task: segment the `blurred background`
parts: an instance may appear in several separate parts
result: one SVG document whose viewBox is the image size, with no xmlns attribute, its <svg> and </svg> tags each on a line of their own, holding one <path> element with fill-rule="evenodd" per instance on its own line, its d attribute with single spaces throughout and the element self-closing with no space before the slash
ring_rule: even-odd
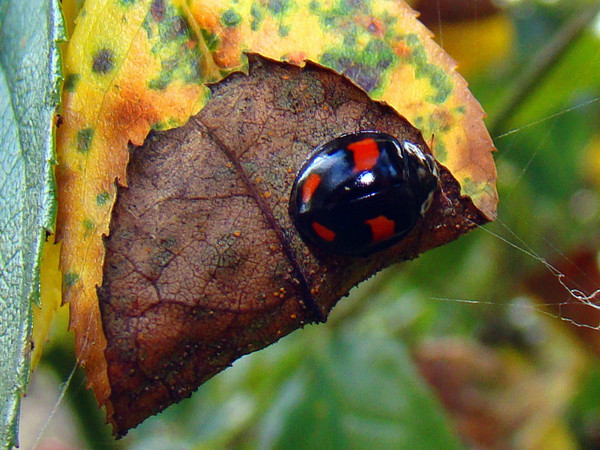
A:
<svg viewBox="0 0 600 450">
<path fill-rule="evenodd" d="M 444 48 L 460 63 L 460 70 L 488 114 L 488 127 L 498 150 L 496 154 L 500 200 L 499 220 L 408 263 L 393 266 L 360 285 L 337 305 L 326 325 L 308 326 L 264 350 L 238 360 L 234 366 L 206 383 L 189 399 L 148 420 L 115 443 L 79 369 L 75 372 L 60 404 L 57 399 L 75 364 L 71 334 L 66 332 L 66 320 L 56 320 L 54 334 L 34 375 L 21 415 L 21 448 L 31 448 L 45 426 L 36 447 L 40 449 L 118 448 L 129 449 L 313 448 L 426 449 L 479 448 L 558 449 L 600 449 L 600 300 L 591 295 L 600 287 L 599 254 L 600 242 L 600 21 L 598 0 L 556 0 L 423 0 L 411 2 Z"/>
</svg>

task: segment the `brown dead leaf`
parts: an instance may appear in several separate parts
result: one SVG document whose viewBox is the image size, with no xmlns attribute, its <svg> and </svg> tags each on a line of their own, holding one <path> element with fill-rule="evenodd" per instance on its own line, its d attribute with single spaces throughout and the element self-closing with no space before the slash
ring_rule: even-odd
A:
<svg viewBox="0 0 600 450">
<path fill-rule="evenodd" d="M 415 359 L 421 373 L 437 394 L 452 420 L 457 432 L 469 448 L 486 449 L 567 449 L 576 448 L 565 419 L 565 410 L 575 392 L 585 365 L 580 352 L 574 351 L 568 339 L 553 334 L 544 336 L 549 339 L 535 348 L 535 358 L 526 358 L 507 349 L 500 350 L 462 339 L 444 338 L 423 342 L 414 349 Z"/>
<path fill-rule="evenodd" d="M 394 262 L 416 257 L 419 253 L 452 240 L 486 220 L 469 198 L 460 197 L 460 186 L 445 168 L 441 167 L 442 186 L 425 218 L 404 240 L 389 249 L 366 258 L 333 256 L 305 246 L 288 217 L 289 193 L 298 169 L 315 146 L 340 134 L 365 129 L 374 129 L 422 143 L 421 134 L 388 106 L 375 102 L 346 78 L 310 62 L 303 68 L 250 55 L 250 74 L 235 73 L 213 87 L 213 96 L 204 109 L 183 128 L 151 134 L 143 146 L 132 150 L 127 175 L 129 188 L 121 188 L 112 218 L 110 235 L 106 240 L 103 286 L 99 290 L 103 326 L 108 342 L 106 353 L 116 434 L 122 435 L 149 416 L 188 396 L 203 382 L 233 363 L 236 358 L 266 346 L 307 323 L 324 321 L 332 306 L 356 284 Z"/>
</svg>

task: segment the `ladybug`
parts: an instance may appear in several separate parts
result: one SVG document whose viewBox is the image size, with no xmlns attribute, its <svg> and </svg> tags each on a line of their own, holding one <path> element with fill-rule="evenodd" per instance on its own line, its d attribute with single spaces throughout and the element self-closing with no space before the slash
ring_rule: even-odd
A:
<svg viewBox="0 0 600 450">
<path fill-rule="evenodd" d="M 436 161 L 424 145 L 405 140 L 398 140 L 392 136 L 378 131 L 362 131 L 342 135 L 317 147 L 301 168 L 293 185 L 290 197 L 289 214 L 300 235 L 306 242 L 326 251 L 344 255 L 365 256 L 385 249 L 396 243 L 409 233 L 430 206 L 439 182 Z"/>
</svg>

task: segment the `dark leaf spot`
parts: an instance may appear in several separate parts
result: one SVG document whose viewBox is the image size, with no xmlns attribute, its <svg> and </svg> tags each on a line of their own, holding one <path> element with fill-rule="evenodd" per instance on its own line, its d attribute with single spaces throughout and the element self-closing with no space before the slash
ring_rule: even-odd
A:
<svg viewBox="0 0 600 450">
<path fill-rule="evenodd" d="M 217 50 L 218 46 L 221 41 L 219 37 L 214 33 L 210 32 L 209 30 L 201 29 L 201 31 L 202 37 L 206 44 L 209 51 L 213 51 Z"/>
<path fill-rule="evenodd" d="M 289 25 L 285 25 L 281 24 L 278 30 L 278 34 L 282 37 L 287 37 L 289 33 L 290 29 L 290 27 Z"/>
<path fill-rule="evenodd" d="M 152 16 L 157 22 L 161 22 L 164 18 L 165 14 L 165 5 L 164 0 L 153 0 L 152 4 L 151 5 L 151 12 Z"/>
<path fill-rule="evenodd" d="M 79 152 L 86 153 L 88 152 L 94 135 L 94 128 L 86 128 L 81 130 L 77 134 L 77 148 Z"/>
<path fill-rule="evenodd" d="M 189 30 L 189 26 L 184 16 L 177 16 L 173 17 L 171 24 L 171 28 L 170 32 L 167 37 L 167 39 L 175 39 L 182 36 L 187 36 Z"/>
<path fill-rule="evenodd" d="M 74 92 L 78 83 L 80 79 L 80 75 L 78 74 L 68 74 L 65 79 L 64 88 L 66 90 L 69 92 Z"/>
<path fill-rule="evenodd" d="M 278 15 L 284 12 L 288 9 L 289 5 L 289 0 L 269 0 L 267 6 L 270 11 L 275 15 Z"/>
<path fill-rule="evenodd" d="M 73 272 L 68 272 L 64 275 L 63 279 L 65 286 L 68 288 L 74 285 L 79 279 L 79 275 Z"/>
<path fill-rule="evenodd" d="M 240 15 L 235 10 L 231 9 L 229 9 L 222 14 L 221 18 L 221 22 L 224 26 L 228 27 L 232 27 L 236 26 L 240 23 L 242 19 Z"/>
<path fill-rule="evenodd" d="M 98 206 L 103 206 L 109 201 L 111 197 L 109 193 L 105 191 L 97 195 L 96 200 Z"/>
<path fill-rule="evenodd" d="M 255 4 L 253 4 L 250 11 L 252 19 L 251 18 L 250 26 L 252 30 L 252 31 L 256 31 L 259 29 L 264 17 L 263 14 L 262 10 Z"/>
<path fill-rule="evenodd" d="M 92 71 L 96 73 L 105 74 L 111 71 L 114 67 L 114 55 L 111 49 L 104 49 L 100 50 L 95 54 L 93 58 Z"/>
</svg>

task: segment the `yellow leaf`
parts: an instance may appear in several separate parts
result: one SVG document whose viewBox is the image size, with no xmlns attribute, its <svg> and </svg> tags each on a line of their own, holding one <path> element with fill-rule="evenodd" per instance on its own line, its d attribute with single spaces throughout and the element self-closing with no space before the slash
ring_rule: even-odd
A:
<svg viewBox="0 0 600 450">
<path fill-rule="evenodd" d="M 497 202 L 495 165 L 492 158 L 493 144 L 483 122 L 484 112 L 468 90 L 466 81 L 455 71 L 456 64 L 432 39 L 432 34 L 416 18 L 416 13 L 403 2 L 394 0 L 371 0 L 356 2 L 333 0 L 319 2 L 276 0 L 265 2 L 242 0 L 235 2 L 215 0 L 188 0 L 190 11 L 206 36 L 216 62 L 221 68 L 236 69 L 245 67 L 244 51 L 255 52 L 268 57 L 300 64 L 307 60 L 314 61 L 344 74 L 367 92 L 373 99 L 385 101 L 421 130 L 426 141 L 431 143 L 436 159 L 447 167 L 461 184 L 463 194 L 468 195 L 479 209 L 490 219 L 495 218 Z"/>
<path fill-rule="evenodd" d="M 66 55 L 62 123 L 57 132 L 57 170 L 58 200 L 57 239 L 62 242 L 61 260 L 64 300 L 71 305 L 71 327 L 75 332 L 76 353 L 80 363 L 86 367 L 89 385 L 93 386 L 100 405 L 104 404 L 110 391 L 103 352 L 106 345 L 95 287 L 101 285 L 104 250 L 102 235 L 108 235 L 112 207 L 116 193 L 116 181 L 125 186 L 125 171 L 128 158 L 128 141 L 140 146 L 151 128 L 160 129 L 181 125 L 193 114 L 199 111 L 207 95 L 204 83 L 215 79 L 219 74 L 210 56 L 185 17 L 185 8 L 175 1 L 88 0 L 80 12 Z"/>
<path fill-rule="evenodd" d="M 54 237 L 50 236 L 44 245 L 41 263 L 40 286 L 40 307 L 34 304 L 33 311 L 33 327 L 32 340 L 34 344 L 31 360 L 31 370 L 33 371 L 37 365 L 42 354 L 43 345 L 46 341 L 50 332 L 51 327 L 57 311 L 61 305 L 61 274 L 59 267 L 60 245 L 54 243 Z"/>
</svg>

